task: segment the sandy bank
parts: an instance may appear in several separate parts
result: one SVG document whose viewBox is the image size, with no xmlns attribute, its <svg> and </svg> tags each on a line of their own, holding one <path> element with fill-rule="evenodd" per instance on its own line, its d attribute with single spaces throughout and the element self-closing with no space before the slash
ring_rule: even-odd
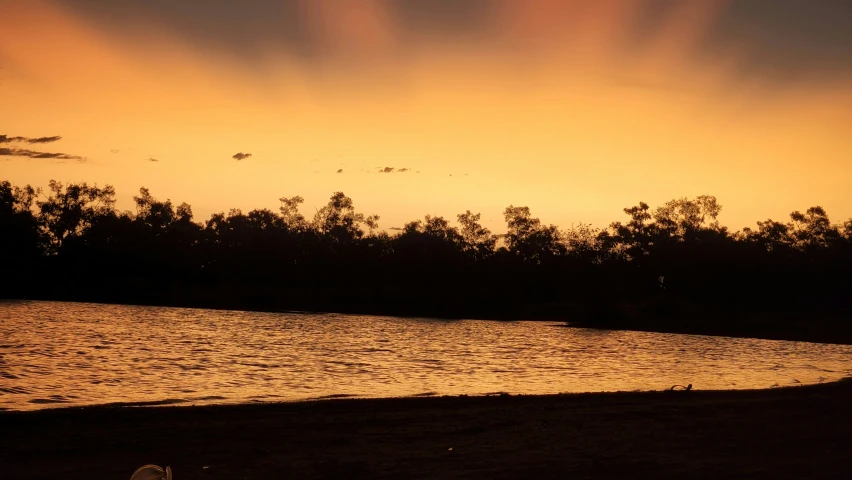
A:
<svg viewBox="0 0 852 480">
<path fill-rule="evenodd" d="M 852 473 L 852 381 L 835 384 L 760 391 L 667 393 L 631 393 L 546 396 L 413 398 L 378 400 L 341 400 L 280 404 L 193 407 L 121 408 L 100 407 L 0 413 L 0 459 L 3 463 L 3 478 L 123 479 L 145 462 L 172 466 L 176 480 L 203 478 L 474 478 L 796 478 L 849 478 Z"/>
</svg>

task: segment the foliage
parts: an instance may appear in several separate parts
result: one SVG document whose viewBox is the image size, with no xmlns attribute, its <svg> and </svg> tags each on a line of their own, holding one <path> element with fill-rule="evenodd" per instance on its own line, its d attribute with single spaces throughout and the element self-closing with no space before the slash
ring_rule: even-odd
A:
<svg viewBox="0 0 852 480">
<path fill-rule="evenodd" d="M 506 234 L 497 236 L 482 225 L 480 213 L 463 212 L 453 222 L 430 214 L 392 234 L 379 228 L 379 217 L 358 212 L 352 199 L 338 191 L 308 220 L 300 211 L 303 197 L 282 197 L 279 212 L 263 209 L 215 213 L 202 222 L 194 218 L 190 205 L 158 200 L 144 187 L 134 199 L 135 212 L 117 211 L 113 187 L 51 181 L 46 191 L 0 182 L 0 249 L 3 287 L 18 296 L 274 308 L 344 309 L 359 305 L 375 311 L 392 305 L 423 311 L 482 312 L 495 316 L 521 307 L 554 303 L 584 305 L 645 302 L 666 294 L 695 304 L 758 308 L 833 308 L 847 305 L 852 285 L 852 220 L 835 225 L 821 206 L 791 213 L 788 223 L 767 219 L 733 234 L 719 224 L 720 204 L 710 195 L 672 200 L 654 209 L 645 203 L 623 209 L 628 218 L 601 229 L 579 223 L 566 230 L 540 222 L 527 207 L 510 205 L 505 210 Z"/>
</svg>

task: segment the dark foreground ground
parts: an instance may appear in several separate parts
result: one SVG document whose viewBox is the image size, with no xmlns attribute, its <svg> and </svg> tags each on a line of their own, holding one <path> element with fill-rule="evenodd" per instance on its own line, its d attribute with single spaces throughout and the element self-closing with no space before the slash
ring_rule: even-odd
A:
<svg viewBox="0 0 852 480">
<path fill-rule="evenodd" d="M 172 466 L 175 480 L 203 478 L 241 479 L 328 478 L 631 478 L 725 479 L 729 478 L 852 479 L 852 380 L 829 385 L 742 392 L 638 393 L 460 398 L 454 397 L 375 400 L 339 400 L 286 404 L 201 407 L 93 408 L 0 413 L 0 455 L 2 479 L 127 479 L 137 466 L 149 463 Z"/>
</svg>

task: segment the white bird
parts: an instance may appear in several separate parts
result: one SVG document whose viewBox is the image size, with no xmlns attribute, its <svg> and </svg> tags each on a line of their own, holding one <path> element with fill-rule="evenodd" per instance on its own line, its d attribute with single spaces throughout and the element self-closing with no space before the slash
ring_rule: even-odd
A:
<svg viewBox="0 0 852 480">
<path fill-rule="evenodd" d="M 169 466 L 165 466 L 165 470 L 157 465 L 145 465 L 136 470 L 131 477 L 131 480 L 172 480 L 172 472 Z"/>
</svg>

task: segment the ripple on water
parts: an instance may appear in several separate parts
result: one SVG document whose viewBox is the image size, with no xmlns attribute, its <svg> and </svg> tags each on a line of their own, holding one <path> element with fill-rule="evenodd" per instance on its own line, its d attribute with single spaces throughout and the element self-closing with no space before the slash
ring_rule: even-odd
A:
<svg viewBox="0 0 852 480">
<path fill-rule="evenodd" d="M 36 398 L 28 400 L 28 403 L 35 404 L 59 404 L 68 403 L 72 401 L 62 396 L 56 395 L 57 396 L 52 396 L 48 398 Z"/>
<path fill-rule="evenodd" d="M 0 305 L 0 392 L 3 408 L 26 410 L 62 405 L 113 404 L 130 406 L 194 403 L 474 394 L 658 390 L 689 382 L 701 389 L 752 388 L 831 381 L 852 374 L 849 346 L 633 332 L 608 332 L 558 327 L 551 323 L 524 322 L 446 321 L 363 316 L 255 313 L 48 302 L 16 302 Z"/>
<path fill-rule="evenodd" d="M 20 394 L 25 395 L 32 394 L 34 390 L 20 386 L 18 387 L 13 386 L 9 387 L 0 387 L 0 393 L 11 394 Z"/>
</svg>

